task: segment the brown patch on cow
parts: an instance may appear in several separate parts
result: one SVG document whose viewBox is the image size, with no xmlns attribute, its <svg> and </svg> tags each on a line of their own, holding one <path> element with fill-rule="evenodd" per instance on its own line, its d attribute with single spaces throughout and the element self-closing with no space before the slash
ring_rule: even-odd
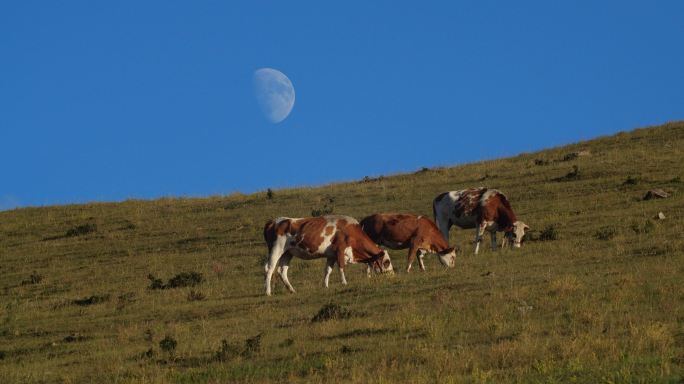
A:
<svg viewBox="0 0 684 384">
<path fill-rule="evenodd" d="M 273 220 L 268 221 L 264 228 L 264 238 L 270 251 L 278 236 L 289 234 L 294 237 L 292 245 L 311 254 L 315 258 L 329 257 L 317 252 L 325 239 L 324 237 L 332 236 L 329 250 L 344 262 L 344 252 L 347 247 L 352 246 L 353 262 L 369 262 L 377 260 L 385 252 L 373 242 L 361 229 L 354 219 L 348 219 L 344 216 L 322 216 L 294 220 L 290 219 L 283 219 L 277 223 Z"/>
<path fill-rule="evenodd" d="M 372 240 L 391 249 L 422 248 L 432 252 L 439 253 L 449 248 L 449 245 L 433 221 L 423 216 L 419 216 L 411 214 L 393 213 L 379 213 L 364 218 L 361 222 L 361 227 Z"/>
</svg>

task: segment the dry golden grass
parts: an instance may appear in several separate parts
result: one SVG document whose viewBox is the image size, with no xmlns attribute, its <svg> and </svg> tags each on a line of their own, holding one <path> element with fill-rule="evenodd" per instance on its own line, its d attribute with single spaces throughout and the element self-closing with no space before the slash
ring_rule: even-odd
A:
<svg viewBox="0 0 684 384">
<path fill-rule="evenodd" d="M 473 382 L 680 382 L 684 377 L 684 196 L 684 123 L 679 122 L 510 158 L 356 182 L 274 191 L 271 199 L 266 192 L 194 199 L 166 199 L 20 209 L 0 213 L 0 376 L 2 383 L 51 382 L 161 383 L 220 382 Z M 348 272 L 349 286 L 340 286 L 338 273 L 333 273 L 329 290 L 321 287 L 323 262 L 293 261 L 289 276 L 298 293 L 290 295 L 276 278 L 273 298 L 263 295 L 263 222 L 275 216 L 308 216 L 314 210 L 328 209 L 360 218 L 376 211 L 404 211 L 431 215 L 431 199 L 439 192 L 481 185 L 500 189 L 508 195 L 519 217 L 538 231 L 553 225 L 558 239 L 528 242 L 521 250 L 488 250 L 473 256 L 473 231 L 452 230 L 451 243 L 460 246 L 457 268 L 442 271 L 436 258 L 426 260 L 428 271 L 367 279 L 364 268 L 352 266 Z M 200 272 L 205 279 L 195 287 L 150 290 L 149 273 L 166 282 L 180 272 Z M 352 312 L 349 318 L 312 322 L 313 316 L 327 303 L 335 303 Z M 640 201 L 646 190 L 658 187 L 670 193 L 669 199 Z M 397 270 L 406 265 L 406 251 L 391 252 Z M 571 172 L 577 165 L 579 177 L 568 181 L 552 181 Z M 584 150 L 591 154 L 563 161 L 568 153 Z M 168 336 L 178 342 L 173 349 L 159 345 Z M 652 219 L 661 210 L 668 217 L 662 221 Z"/>
</svg>

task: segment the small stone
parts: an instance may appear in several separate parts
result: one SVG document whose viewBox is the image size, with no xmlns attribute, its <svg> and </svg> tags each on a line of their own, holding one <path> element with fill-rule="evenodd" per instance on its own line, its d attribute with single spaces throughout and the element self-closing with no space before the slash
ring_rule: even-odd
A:
<svg viewBox="0 0 684 384">
<path fill-rule="evenodd" d="M 652 189 L 647 192 L 643 198 L 643 200 L 659 199 L 663 198 L 667 198 L 669 195 L 661 189 Z"/>
<path fill-rule="evenodd" d="M 659 212 L 656 217 L 659 220 L 664 220 L 666 217 L 663 212 Z"/>
</svg>

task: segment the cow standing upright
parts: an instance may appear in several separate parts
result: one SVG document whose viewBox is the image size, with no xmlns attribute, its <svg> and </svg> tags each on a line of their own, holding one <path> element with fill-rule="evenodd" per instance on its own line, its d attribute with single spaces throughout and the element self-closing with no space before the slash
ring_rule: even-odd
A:
<svg viewBox="0 0 684 384">
<path fill-rule="evenodd" d="M 449 230 L 453 224 L 463 229 L 476 228 L 476 239 L 475 254 L 478 253 L 481 240 L 486 229 L 491 235 L 492 248 L 496 249 L 496 231 L 504 231 L 503 247 L 509 242 L 514 247 L 520 247 L 525 233 L 530 227 L 518 220 L 506 196 L 498 190 L 480 187 L 456 191 L 445 192 L 438 195 L 433 201 L 433 211 L 436 223 L 446 239 L 448 239 Z"/>
<path fill-rule="evenodd" d="M 426 253 L 436 253 L 443 266 L 450 267 L 455 266 L 455 249 L 449 245 L 435 224 L 427 217 L 410 214 L 390 213 L 379 213 L 366 217 L 361 222 L 361 229 L 376 243 L 395 250 L 409 248 L 408 256 L 407 271 L 408 273 L 417 255 L 421 271 L 425 269 L 423 258 Z"/>
<path fill-rule="evenodd" d="M 289 263 L 294 256 L 307 260 L 322 258 L 327 258 L 324 277 L 324 286 L 328 287 L 329 277 L 334 265 L 338 264 L 343 285 L 347 283 L 344 273 L 345 264 L 350 264 L 363 262 L 374 266 L 375 272 L 391 272 L 393 269 L 388 253 L 373 242 L 362 230 L 357 220 L 349 216 L 333 215 L 305 218 L 278 218 L 267 222 L 264 229 L 264 238 L 267 244 L 269 252 L 265 266 L 265 286 L 267 295 L 271 296 L 271 279 L 276 268 L 285 285 L 291 292 L 295 292 L 287 277 Z"/>
</svg>

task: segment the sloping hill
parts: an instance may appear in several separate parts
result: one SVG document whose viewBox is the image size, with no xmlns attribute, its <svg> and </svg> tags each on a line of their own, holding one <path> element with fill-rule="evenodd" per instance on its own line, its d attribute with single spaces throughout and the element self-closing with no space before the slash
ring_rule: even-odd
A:
<svg viewBox="0 0 684 384">
<path fill-rule="evenodd" d="M 682 380 L 684 367 L 684 122 L 677 122 L 511 158 L 316 188 L 278 190 L 274 192 L 192 199 L 170 199 L 19 209 L 0 213 L 0 376 L 3 382 L 216 382 L 242 381 L 459 382 L 542 381 L 617 382 Z M 450 241 L 460 246 L 457 268 L 442 271 L 435 256 L 427 259 L 428 272 L 401 273 L 406 263 L 406 251 L 391 252 L 397 275 L 366 278 L 363 266 L 348 267 L 349 286 L 340 286 L 338 272 L 333 272 L 330 289 L 321 288 L 323 261 L 293 260 L 289 278 L 299 293 L 289 295 L 277 279 L 273 298 L 263 296 L 263 222 L 275 216 L 308 216 L 314 211 L 347 214 L 360 218 L 377 211 L 406 211 L 431 215 L 431 200 L 438 192 L 482 185 L 505 191 L 519 217 L 538 231 L 546 229 L 547 241 L 528 241 L 522 249 L 491 251 L 487 245 L 478 257 L 472 254 L 473 231 L 452 230 Z M 660 188 L 671 194 L 668 199 L 641 201 L 650 188 Z M 193 287 L 150 289 L 170 284 L 192 283 L 200 272 L 203 281 Z M 324 315 L 346 315 L 327 321 L 310 321 L 323 308 Z M 653 220 L 658 212 L 664 212 L 666 220 Z"/>
</svg>

